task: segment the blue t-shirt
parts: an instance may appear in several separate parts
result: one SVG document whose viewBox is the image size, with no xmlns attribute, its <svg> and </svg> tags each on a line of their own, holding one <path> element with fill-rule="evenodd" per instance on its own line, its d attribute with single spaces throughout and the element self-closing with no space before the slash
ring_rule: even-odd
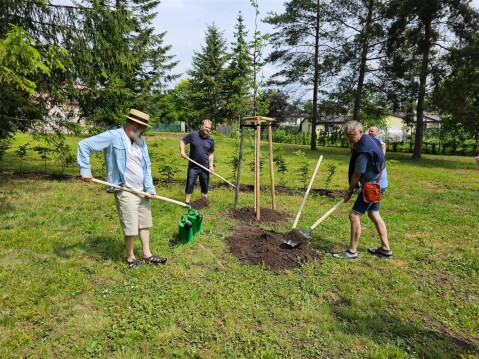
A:
<svg viewBox="0 0 479 359">
<path fill-rule="evenodd" d="M 355 164 L 354 172 L 362 173 L 361 181 L 362 183 L 369 182 L 376 182 L 379 174 L 373 165 L 372 160 L 370 155 L 366 153 L 360 153 L 357 158 Z M 381 177 L 379 182 L 382 189 L 384 189 L 388 187 L 387 171 L 385 166 L 382 172 Z"/>
<path fill-rule="evenodd" d="M 193 131 L 185 136 L 182 140 L 185 145 L 190 144 L 190 152 L 189 157 L 193 160 L 197 162 L 207 168 L 209 168 L 209 155 L 214 153 L 214 141 L 211 136 L 203 137 L 200 135 L 200 131 Z M 189 167 L 198 167 L 193 163 L 189 161 Z"/>
</svg>

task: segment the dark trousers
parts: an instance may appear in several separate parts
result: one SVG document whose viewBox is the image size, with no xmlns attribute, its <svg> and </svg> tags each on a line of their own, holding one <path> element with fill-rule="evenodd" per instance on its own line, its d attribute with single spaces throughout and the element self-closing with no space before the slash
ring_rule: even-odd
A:
<svg viewBox="0 0 479 359">
<path fill-rule="evenodd" d="M 186 194 L 192 194 L 194 189 L 195 184 L 198 177 L 200 181 L 201 193 L 206 194 L 208 193 L 209 172 L 201 168 L 197 167 L 189 167 L 188 170 L 185 191 Z"/>
</svg>

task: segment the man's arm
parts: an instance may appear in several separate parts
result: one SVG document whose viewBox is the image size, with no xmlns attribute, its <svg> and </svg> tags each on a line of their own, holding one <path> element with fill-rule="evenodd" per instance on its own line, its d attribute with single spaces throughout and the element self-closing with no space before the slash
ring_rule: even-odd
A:
<svg viewBox="0 0 479 359">
<path fill-rule="evenodd" d="M 186 159 L 187 157 L 185 150 L 185 144 L 182 139 L 181 141 L 180 139 L 180 153 L 182 157 Z"/>
<path fill-rule="evenodd" d="M 354 172 L 351 178 L 351 182 L 350 183 L 347 191 L 343 197 L 344 201 L 347 202 L 349 201 L 352 195 L 354 190 L 358 187 L 358 184 L 362 175 L 362 173 Z"/>
<path fill-rule="evenodd" d="M 381 146 L 384 156 L 386 153 L 386 144 L 385 142 L 381 142 Z"/>
<path fill-rule="evenodd" d="M 97 152 L 109 146 L 112 139 L 112 135 L 111 130 L 83 140 L 78 143 L 77 154 L 77 161 L 80 168 L 80 174 L 84 181 L 90 182 L 92 178 L 90 162 L 90 156 L 92 152 Z"/>
</svg>

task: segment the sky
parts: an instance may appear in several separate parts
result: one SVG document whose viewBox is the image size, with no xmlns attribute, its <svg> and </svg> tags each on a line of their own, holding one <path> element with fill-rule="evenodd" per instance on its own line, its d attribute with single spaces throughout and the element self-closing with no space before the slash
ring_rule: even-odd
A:
<svg viewBox="0 0 479 359">
<path fill-rule="evenodd" d="M 171 53 L 175 54 L 180 63 L 175 69 L 177 73 L 184 72 L 189 69 L 194 52 L 201 52 L 201 48 L 205 43 L 205 30 L 214 23 L 218 29 L 222 31 L 230 51 L 230 43 L 234 41 L 234 30 L 240 10 L 251 41 L 255 27 L 255 10 L 251 5 L 249 0 L 162 0 L 157 10 L 158 14 L 154 22 L 156 28 L 160 31 L 167 31 L 164 42 L 173 46 Z M 281 13 L 283 9 L 283 0 L 258 0 L 258 30 L 263 34 L 273 31 L 272 27 L 262 22 L 269 12 Z M 270 65 L 263 68 L 263 76 L 268 77 L 275 72 L 274 66 Z"/>
</svg>

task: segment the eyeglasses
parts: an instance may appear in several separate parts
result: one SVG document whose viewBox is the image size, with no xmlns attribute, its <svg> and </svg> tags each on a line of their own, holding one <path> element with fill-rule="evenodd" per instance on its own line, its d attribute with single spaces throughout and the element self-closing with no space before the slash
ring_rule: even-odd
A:
<svg viewBox="0 0 479 359">
<path fill-rule="evenodd" d="M 354 137 L 358 134 L 356 133 L 347 133 L 345 134 L 347 138 L 351 139 L 356 138 Z"/>
</svg>

